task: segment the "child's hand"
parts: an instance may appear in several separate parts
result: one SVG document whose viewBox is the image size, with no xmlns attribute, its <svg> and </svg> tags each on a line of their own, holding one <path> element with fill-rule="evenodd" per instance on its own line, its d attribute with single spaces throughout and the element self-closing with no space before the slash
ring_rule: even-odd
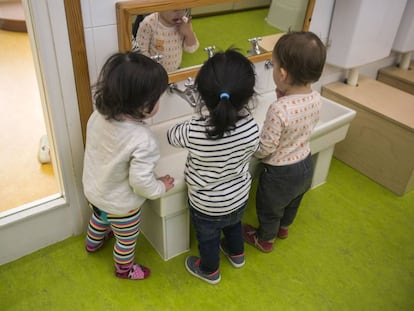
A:
<svg viewBox="0 0 414 311">
<path fill-rule="evenodd" d="M 185 37 L 186 37 L 193 34 L 193 31 L 191 21 L 192 17 L 190 15 L 189 17 L 183 16 L 181 22 L 177 23 L 177 27 L 179 32 Z"/>
<path fill-rule="evenodd" d="M 285 92 L 277 88 L 276 89 L 276 93 L 277 99 L 282 97 L 285 96 Z"/>
<path fill-rule="evenodd" d="M 174 186 L 174 178 L 168 175 L 164 175 L 166 176 L 163 176 L 159 178 L 158 179 L 164 183 L 166 190 L 167 191 L 173 188 Z"/>
</svg>

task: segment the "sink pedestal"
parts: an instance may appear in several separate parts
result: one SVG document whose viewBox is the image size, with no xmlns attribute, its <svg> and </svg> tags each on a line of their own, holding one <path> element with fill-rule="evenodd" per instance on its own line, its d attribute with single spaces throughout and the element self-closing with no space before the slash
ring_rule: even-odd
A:
<svg viewBox="0 0 414 311">
<path fill-rule="evenodd" d="M 189 211 L 187 207 L 187 194 L 185 190 L 180 192 L 173 193 L 156 200 L 147 200 L 142 209 L 142 217 L 141 230 L 145 237 L 164 260 L 168 260 L 182 253 L 187 252 L 190 248 L 190 226 Z"/>
</svg>

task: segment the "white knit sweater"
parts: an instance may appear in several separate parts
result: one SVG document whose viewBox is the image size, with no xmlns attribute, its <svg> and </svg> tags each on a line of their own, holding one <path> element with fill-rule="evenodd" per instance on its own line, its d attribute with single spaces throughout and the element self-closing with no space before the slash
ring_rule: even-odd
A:
<svg viewBox="0 0 414 311">
<path fill-rule="evenodd" d="M 162 195 L 166 191 L 163 183 L 157 179 L 153 172 L 160 155 L 156 139 L 148 126 L 142 122 L 128 120 L 122 121 L 107 120 L 96 110 L 91 116 L 88 122 L 83 175 L 83 184 L 85 194 L 90 203 L 108 213 L 121 215 L 140 207 L 146 199 L 154 199 Z"/>
</svg>

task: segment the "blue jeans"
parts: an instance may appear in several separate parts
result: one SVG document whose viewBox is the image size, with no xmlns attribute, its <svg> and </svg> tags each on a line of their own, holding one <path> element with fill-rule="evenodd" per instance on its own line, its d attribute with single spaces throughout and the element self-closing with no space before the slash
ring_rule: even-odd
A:
<svg viewBox="0 0 414 311">
<path fill-rule="evenodd" d="M 259 222 L 258 235 L 259 239 L 267 241 L 274 239 L 277 235 L 280 226 L 286 227 L 293 223 L 303 196 L 306 191 L 310 189 L 313 176 L 313 162 L 310 154 L 304 160 L 294 164 L 283 166 L 274 166 L 263 164 L 264 168 L 259 177 L 259 182 L 256 194 L 256 209 Z"/>
<path fill-rule="evenodd" d="M 210 216 L 199 212 L 190 206 L 190 214 L 192 223 L 195 230 L 198 242 L 198 246 L 200 257 L 200 269 L 205 273 L 213 273 L 219 268 L 220 254 L 220 247 L 221 231 L 223 233 L 228 245 L 229 253 L 233 255 L 238 255 L 244 253 L 244 243 L 242 233 L 242 226 L 241 221 L 248 202 L 244 202 L 240 208 L 228 215 L 216 216 Z"/>
</svg>

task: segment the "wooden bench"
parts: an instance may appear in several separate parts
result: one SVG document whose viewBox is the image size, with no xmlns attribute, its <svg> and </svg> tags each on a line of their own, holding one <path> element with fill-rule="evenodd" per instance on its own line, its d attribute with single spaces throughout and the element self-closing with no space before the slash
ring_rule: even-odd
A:
<svg viewBox="0 0 414 311">
<path fill-rule="evenodd" d="M 346 138 L 335 146 L 334 156 L 367 176 L 373 180 L 389 189 L 398 195 L 402 195 L 414 189 L 414 96 L 408 93 L 392 87 L 379 81 L 360 76 L 357 87 L 340 82 L 331 83 L 322 87 L 322 95 L 356 111 L 356 116 L 351 124 Z"/>
</svg>

